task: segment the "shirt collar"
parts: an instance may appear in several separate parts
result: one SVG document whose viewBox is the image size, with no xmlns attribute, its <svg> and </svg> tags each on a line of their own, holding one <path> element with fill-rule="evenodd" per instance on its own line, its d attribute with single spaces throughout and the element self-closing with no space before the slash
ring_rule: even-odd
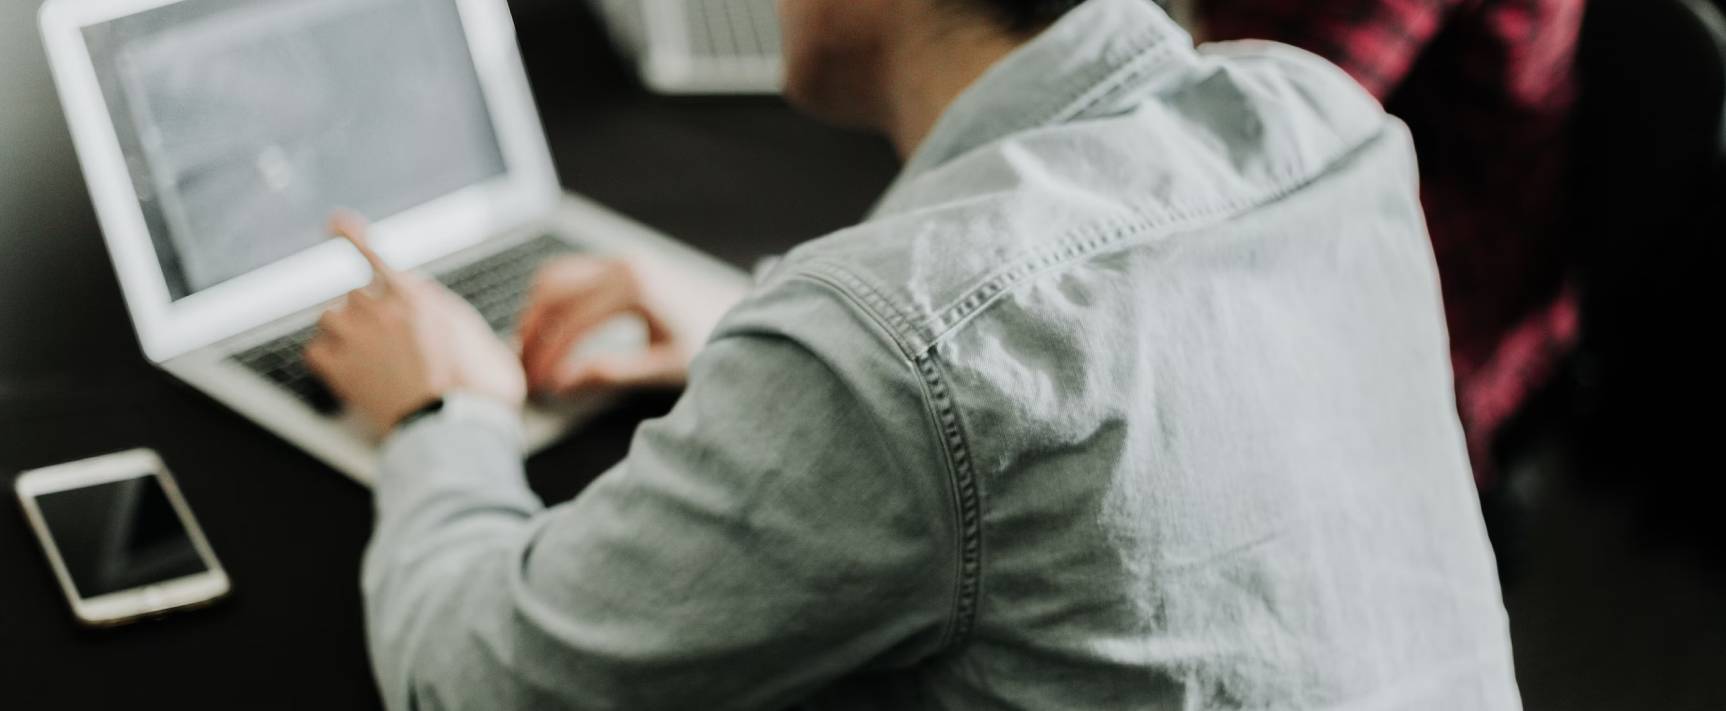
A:
<svg viewBox="0 0 1726 711">
<path fill-rule="evenodd" d="M 1038 36 L 991 67 L 950 105 L 908 162 L 883 203 L 883 210 L 902 186 L 972 150 L 1028 129 L 1073 121 L 1118 110 L 1120 95 L 1162 73 L 1166 67 L 1192 60 L 1192 39 L 1151 0 L 1086 0 Z"/>
</svg>

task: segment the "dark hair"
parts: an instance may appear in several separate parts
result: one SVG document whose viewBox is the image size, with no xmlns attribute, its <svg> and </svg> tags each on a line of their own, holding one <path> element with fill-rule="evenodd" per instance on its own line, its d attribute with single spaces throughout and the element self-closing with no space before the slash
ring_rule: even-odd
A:
<svg viewBox="0 0 1726 711">
<path fill-rule="evenodd" d="M 964 3 L 990 14 L 1009 29 L 1016 31 L 1026 31 L 1040 28 L 1055 21 L 1068 11 L 1082 3 L 1084 0 L 964 0 Z"/>
</svg>

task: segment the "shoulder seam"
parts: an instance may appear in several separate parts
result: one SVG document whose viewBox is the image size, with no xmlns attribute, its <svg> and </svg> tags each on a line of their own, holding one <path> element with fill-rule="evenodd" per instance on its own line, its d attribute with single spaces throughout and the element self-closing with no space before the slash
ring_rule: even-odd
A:
<svg viewBox="0 0 1726 711">
<path fill-rule="evenodd" d="M 894 298 L 845 265 L 828 257 L 799 265 L 801 274 L 812 277 L 818 274 L 835 289 L 851 296 L 863 309 L 882 319 L 906 357 L 914 360 L 1014 286 L 1049 269 L 1090 255 L 1125 239 L 1158 229 L 1177 229 L 1277 201 L 1316 179 L 1323 171 L 1303 171 L 1294 166 L 1282 166 L 1277 183 L 1269 189 L 1242 198 L 1182 208 L 1170 208 L 1153 214 L 1131 205 L 1136 217 L 1077 226 L 1064 237 L 1041 248 L 1022 252 L 948 304 L 923 317 L 913 315 Z M 1373 134 L 1326 165 L 1340 163 L 1375 141 L 1379 134 Z"/>
<path fill-rule="evenodd" d="M 981 585 L 982 550 L 981 497 L 968 443 L 957 407 L 953 401 L 944 376 L 932 351 L 926 351 L 915 357 L 915 364 L 924 381 L 925 399 L 934 412 L 943 448 L 946 452 L 957 514 L 959 564 L 951 629 L 942 647 L 949 650 L 961 645 L 968 639 L 975 624 Z"/>
<path fill-rule="evenodd" d="M 957 547 L 952 610 L 939 647 L 946 651 L 964 643 L 974 626 L 979 597 L 982 550 L 980 495 L 966 436 L 945 378 L 930 349 L 913 349 L 904 340 L 907 317 L 877 290 L 859 276 L 834 264 L 812 263 L 787 277 L 815 282 L 831 290 L 888 333 L 900 350 L 901 356 L 918 377 L 921 397 L 939 447 L 945 456 L 946 488 L 951 498 L 949 504 Z"/>
<path fill-rule="evenodd" d="M 1014 283 L 1054 265 L 1129 234 L 1151 228 L 1155 221 L 1144 220 L 1092 227 L 1056 244 L 1045 258 L 1022 263 L 985 281 L 953 306 L 937 314 L 933 323 L 953 322 L 935 335 L 929 321 L 920 322 L 861 274 L 836 261 L 824 259 L 804 263 L 786 278 L 816 282 L 835 292 L 871 320 L 882 326 L 919 377 L 924 407 L 931 419 L 937 441 L 945 456 L 955 536 L 957 569 L 951 616 L 940 647 L 949 651 L 965 643 L 974 628 L 980 592 L 983 543 L 981 497 L 966 432 L 944 373 L 935 356 L 935 341 L 962 323 L 963 317 L 981 310 Z"/>
<path fill-rule="evenodd" d="M 1020 283 L 1049 270 L 1099 252 L 1121 241 L 1153 231 L 1171 231 L 1278 201 L 1318 179 L 1331 167 L 1352 159 L 1383 136 L 1382 129 L 1355 143 L 1318 169 L 1305 170 L 1293 165 L 1281 166 L 1273 186 L 1257 193 L 1235 199 L 1186 207 L 1175 207 L 1153 214 L 1131 205 L 1136 217 L 1080 226 L 1074 229 L 1065 237 L 1041 249 L 1025 252 L 930 316 L 912 327 L 917 330 L 904 336 L 927 350 Z"/>
<path fill-rule="evenodd" d="M 905 358 L 912 360 L 928 346 L 918 338 L 919 334 L 914 318 L 893 299 L 863 276 L 830 259 L 822 258 L 802 265 L 790 278 L 801 277 L 823 282 L 853 302 L 871 318 L 881 322 Z"/>
</svg>

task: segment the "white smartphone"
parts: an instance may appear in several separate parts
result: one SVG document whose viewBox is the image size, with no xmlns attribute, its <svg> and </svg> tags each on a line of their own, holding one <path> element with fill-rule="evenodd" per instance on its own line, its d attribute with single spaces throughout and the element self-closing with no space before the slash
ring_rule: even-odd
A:
<svg viewBox="0 0 1726 711">
<path fill-rule="evenodd" d="M 231 584 L 172 478 L 158 456 L 149 450 L 134 450 L 22 473 L 14 489 L 78 621 L 89 626 L 107 626 L 212 602 L 228 594 Z"/>
</svg>

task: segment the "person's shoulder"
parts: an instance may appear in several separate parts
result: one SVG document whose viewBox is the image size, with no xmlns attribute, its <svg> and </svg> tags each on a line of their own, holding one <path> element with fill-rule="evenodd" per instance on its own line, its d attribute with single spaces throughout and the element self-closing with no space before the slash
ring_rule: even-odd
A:
<svg viewBox="0 0 1726 711">
<path fill-rule="evenodd" d="M 1206 44 L 1200 61 L 1168 84 L 1149 86 L 1118 110 L 1089 118 L 1031 128 L 982 145 L 932 169 L 901 179 L 869 221 L 805 243 L 787 255 L 757 289 L 739 323 L 784 323 L 821 301 L 848 319 L 821 318 L 823 329 L 838 323 L 862 324 L 881 335 L 899 354 L 912 359 L 1030 276 L 1057 271 L 1117 245 L 1153 241 L 1160 235 L 1202 232 L 1296 195 L 1366 153 L 1376 154 L 1397 179 L 1379 181 L 1380 189 L 1413 193 L 1413 181 L 1400 179 L 1414 162 L 1405 130 L 1344 72 L 1311 53 L 1268 41 Z"/>
<path fill-rule="evenodd" d="M 1273 41 L 1248 39 L 1210 42 L 1197 47 L 1206 69 L 1191 94 L 1212 94 L 1199 99 L 1214 101 L 1218 91 L 1239 96 L 1242 104 L 1235 113 L 1253 113 L 1258 121 L 1272 123 L 1303 134 L 1335 137 L 1338 145 L 1345 148 L 1366 143 L 1396 123 L 1373 95 L 1345 70 L 1318 54 L 1291 45 Z"/>
<path fill-rule="evenodd" d="M 839 360 L 853 360 L 866 352 L 890 358 L 907 359 L 915 358 L 915 346 L 904 338 L 908 316 L 890 285 L 898 281 L 882 277 L 917 259 L 904 251 L 905 242 L 893 228 L 871 221 L 806 242 L 763 269 L 748 297 L 728 314 L 716 332 L 716 337 L 767 336 L 788 338 L 839 355 Z"/>
<path fill-rule="evenodd" d="M 1054 242 L 1049 236 L 1070 232 L 1073 225 L 1094 223 L 1113 210 L 1126 220 L 1124 207 L 1104 207 L 1105 199 L 1081 209 L 1049 196 L 1057 191 L 1026 185 L 1024 176 L 994 175 L 995 184 L 972 183 L 963 195 L 901 212 L 879 215 L 861 224 L 804 243 L 781 259 L 762 279 L 743 310 L 750 318 L 735 323 L 776 324 L 779 328 L 798 321 L 813 329 L 861 328 L 872 332 L 906 361 L 914 361 L 962 320 L 954 311 L 963 304 L 978 305 L 981 285 L 1002 275 L 1030 271 Z"/>
</svg>

